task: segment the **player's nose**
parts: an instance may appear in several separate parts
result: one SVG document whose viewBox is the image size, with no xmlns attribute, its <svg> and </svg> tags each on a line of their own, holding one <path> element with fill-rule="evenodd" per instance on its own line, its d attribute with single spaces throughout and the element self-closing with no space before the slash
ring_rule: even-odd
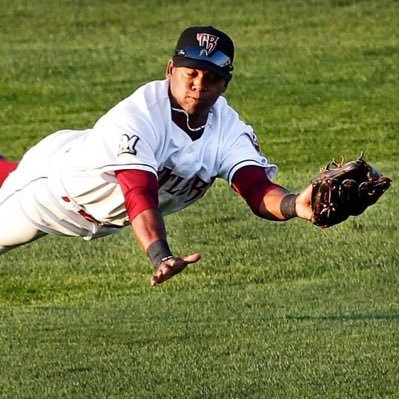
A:
<svg viewBox="0 0 399 399">
<path fill-rule="evenodd" d="M 206 76 L 203 75 L 203 74 L 199 74 L 193 79 L 191 89 L 197 91 L 205 91 L 208 89 L 207 85 L 207 81 Z"/>
</svg>

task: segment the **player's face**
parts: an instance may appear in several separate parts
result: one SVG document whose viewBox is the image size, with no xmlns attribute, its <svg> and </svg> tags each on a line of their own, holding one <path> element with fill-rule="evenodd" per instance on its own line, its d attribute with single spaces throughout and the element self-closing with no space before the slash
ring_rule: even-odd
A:
<svg viewBox="0 0 399 399">
<path fill-rule="evenodd" d="M 170 91 L 174 101 L 190 115 L 199 115 L 203 113 L 207 114 L 218 98 L 227 88 L 227 84 L 224 78 L 210 71 L 180 67 L 175 67 L 171 63 L 168 68 L 167 74 L 170 84 Z"/>
</svg>

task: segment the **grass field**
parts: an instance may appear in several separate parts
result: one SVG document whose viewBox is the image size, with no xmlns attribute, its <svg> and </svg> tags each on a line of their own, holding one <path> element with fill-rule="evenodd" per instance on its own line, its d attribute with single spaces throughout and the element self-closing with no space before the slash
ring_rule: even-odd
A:
<svg viewBox="0 0 399 399">
<path fill-rule="evenodd" d="M 368 160 L 395 181 L 390 191 L 364 214 L 326 231 L 296 220 L 281 224 L 257 220 L 224 182 L 218 182 L 211 192 L 193 207 L 166 219 L 171 245 L 176 253 L 202 252 L 203 261 L 156 289 L 148 287 L 152 268 L 127 229 L 119 235 L 87 243 L 80 240 L 49 237 L 0 257 L 0 398 L 19 399 L 213 398 L 217 399 L 266 398 L 399 398 L 399 251 L 398 247 L 399 67 L 398 1 L 390 0 L 229 1 L 225 0 L 183 1 L 20 0 L 0 0 L 0 150 L 16 160 L 39 139 L 61 128 L 89 128 L 106 110 L 146 81 L 161 78 L 179 32 L 191 24 L 212 24 L 229 32 L 237 45 L 235 76 L 225 97 L 256 130 L 266 155 L 281 168 L 276 181 L 298 192 L 330 158 L 354 158 L 364 149 Z"/>
</svg>

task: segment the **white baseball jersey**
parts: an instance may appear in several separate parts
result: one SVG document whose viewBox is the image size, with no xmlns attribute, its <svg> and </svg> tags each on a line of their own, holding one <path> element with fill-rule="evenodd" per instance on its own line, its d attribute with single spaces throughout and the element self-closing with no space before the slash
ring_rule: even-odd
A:
<svg viewBox="0 0 399 399">
<path fill-rule="evenodd" d="M 120 102 L 98 120 L 92 129 L 81 131 L 63 130 L 50 135 L 26 153 L 14 175 L 12 185 L 17 190 L 29 183 L 43 178 L 51 200 L 59 210 L 65 209 L 65 220 L 77 210 L 84 210 L 102 224 L 121 226 L 129 224 L 123 195 L 114 172 L 118 170 L 135 169 L 149 171 L 158 177 L 160 210 L 166 215 L 189 206 L 204 195 L 216 178 L 221 178 L 230 183 L 236 171 L 245 165 L 255 165 L 263 167 L 267 176 L 271 179 L 277 170 L 259 150 L 253 129 L 242 121 L 237 114 L 227 103 L 224 97 L 219 97 L 212 109 L 202 136 L 194 141 L 172 121 L 167 79 L 148 83 Z"/>
</svg>

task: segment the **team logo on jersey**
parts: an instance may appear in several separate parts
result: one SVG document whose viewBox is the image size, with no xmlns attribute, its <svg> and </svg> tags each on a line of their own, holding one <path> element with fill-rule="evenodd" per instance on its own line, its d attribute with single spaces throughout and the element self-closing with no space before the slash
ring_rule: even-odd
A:
<svg viewBox="0 0 399 399">
<path fill-rule="evenodd" d="M 120 143 L 119 142 L 118 156 L 122 154 L 130 154 L 135 155 L 137 154 L 136 145 L 140 139 L 137 135 L 130 136 L 126 134 L 123 134 Z"/>
<path fill-rule="evenodd" d="M 256 136 L 254 133 L 246 132 L 245 134 L 250 140 L 252 144 L 258 153 L 259 155 L 264 156 L 264 155 L 261 149 L 260 148 L 257 137 Z"/>
<path fill-rule="evenodd" d="M 188 179 L 184 178 L 173 173 L 171 169 L 165 168 L 158 173 L 158 186 L 161 191 L 178 198 L 180 203 L 186 206 L 191 203 L 202 197 L 215 180 L 215 177 L 212 177 L 210 182 L 206 182 L 196 175 Z"/>
<path fill-rule="evenodd" d="M 216 47 L 219 37 L 206 33 L 199 33 L 197 34 L 197 38 L 199 45 L 199 46 L 204 47 L 206 50 L 206 55 L 208 55 L 212 53 Z"/>
</svg>

